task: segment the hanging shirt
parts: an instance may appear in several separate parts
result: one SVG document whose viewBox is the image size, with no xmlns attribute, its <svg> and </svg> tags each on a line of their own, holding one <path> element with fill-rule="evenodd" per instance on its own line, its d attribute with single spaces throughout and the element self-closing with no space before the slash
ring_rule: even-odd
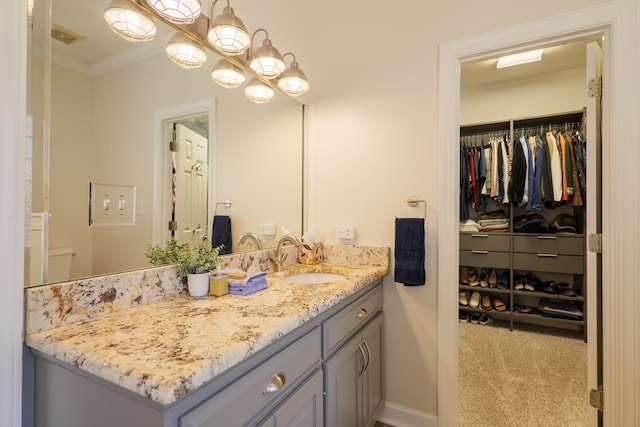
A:
<svg viewBox="0 0 640 427">
<path fill-rule="evenodd" d="M 561 202 L 563 194 L 562 177 L 562 165 L 560 151 L 559 153 L 557 142 L 552 132 L 547 132 L 546 135 L 550 156 L 551 174 L 551 179 L 553 190 L 553 202 Z"/>
</svg>

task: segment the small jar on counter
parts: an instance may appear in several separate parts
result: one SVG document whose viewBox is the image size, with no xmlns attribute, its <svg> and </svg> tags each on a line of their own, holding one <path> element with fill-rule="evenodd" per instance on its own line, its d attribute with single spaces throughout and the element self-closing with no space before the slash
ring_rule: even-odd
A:
<svg viewBox="0 0 640 427">
<path fill-rule="evenodd" d="M 224 295 L 228 293 L 228 274 L 220 272 L 216 272 L 210 276 L 209 291 L 209 295 L 216 296 L 220 296 Z"/>
</svg>

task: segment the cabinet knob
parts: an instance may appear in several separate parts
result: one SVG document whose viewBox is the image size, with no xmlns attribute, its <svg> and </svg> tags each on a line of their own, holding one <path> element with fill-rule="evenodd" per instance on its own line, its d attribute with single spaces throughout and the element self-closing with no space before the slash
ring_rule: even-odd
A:
<svg viewBox="0 0 640 427">
<path fill-rule="evenodd" d="M 357 317 L 360 318 L 366 317 L 368 313 L 366 309 L 365 308 L 361 308 L 358 312 Z"/>
<path fill-rule="evenodd" d="M 271 381 L 267 384 L 263 393 L 264 394 L 275 392 L 281 389 L 285 385 L 286 379 L 286 373 L 282 372 L 279 372 L 272 377 Z"/>
</svg>

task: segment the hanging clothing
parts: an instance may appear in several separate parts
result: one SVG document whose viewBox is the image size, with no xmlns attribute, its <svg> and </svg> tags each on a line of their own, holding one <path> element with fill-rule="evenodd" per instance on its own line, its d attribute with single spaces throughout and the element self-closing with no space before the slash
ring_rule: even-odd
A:
<svg viewBox="0 0 640 427">
<path fill-rule="evenodd" d="M 563 193 L 562 167 L 561 154 L 558 148 L 558 144 L 556 139 L 552 132 L 546 132 L 546 138 L 548 143 L 551 163 L 551 179 L 553 190 L 553 201 L 559 203 L 562 201 Z"/>
<path fill-rule="evenodd" d="M 468 187 L 468 179 L 467 156 L 465 150 L 461 148 L 460 153 L 460 216 L 460 220 L 464 221 L 470 218 L 469 213 L 469 208 L 467 200 Z"/>
<path fill-rule="evenodd" d="M 532 209 L 541 210 L 543 206 L 541 190 L 542 181 L 543 165 L 542 142 L 541 138 L 538 136 L 528 138 L 530 142 L 533 138 L 533 144 L 529 143 L 527 147 L 529 151 L 530 164 L 529 171 L 530 175 L 529 190 L 529 196 L 526 209 L 529 213 Z"/>
</svg>

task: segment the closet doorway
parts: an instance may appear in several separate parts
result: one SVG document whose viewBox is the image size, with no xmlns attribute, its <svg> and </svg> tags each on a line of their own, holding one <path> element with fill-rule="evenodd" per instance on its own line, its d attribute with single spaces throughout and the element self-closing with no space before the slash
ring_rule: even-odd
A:
<svg viewBox="0 0 640 427">
<path fill-rule="evenodd" d="M 591 179 L 587 205 L 586 160 L 580 149 L 586 139 L 588 122 L 593 136 L 599 113 L 595 99 L 588 101 L 587 82 L 596 68 L 594 58 L 599 56 L 601 34 L 543 48 L 542 60 L 498 70 L 495 58 L 461 64 L 460 88 L 460 165 L 464 174 L 475 178 L 461 187 L 460 214 L 461 224 L 459 262 L 459 387 L 460 425 L 492 425 L 498 422 L 508 425 L 535 423 L 566 425 L 597 425 L 597 418 L 588 423 L 587 350 L 587 331 L 590 331 L 591 353 L 597 352 L 598 330 L 599 294 L 596 268 L 587 268 L 587 231 L 599 230 L 600 202 L 598 179 Z M 569 174 L 569 189 L 572 194 L 535 208 L 527 200 L 527 190 L 518 192 L 516 202 L 507 182 L 531 174 L 533 183 L 534 157 L 541 158 L 543 144 L 553 149 L 566 139 L 568 150 L 562 152 L 562 158 L 571 159 L 576 171 L 575 147 L 581 172 L 575 174 L 575 187 Z M 479 153 L 492 171 L 500 164 L 501 172 L 476 183 Z M 557 218 L 575 220 L 575 227 L 555 228 Z M 594 159 L 600 143 L 592 136 L 589 148 Z M 503 162 L 489 160 L 496 157 L 496 147 L 505 148 Z M 592 354 L 593 381 L 602 375 Z M 600 174 L 592 161 L 590 178 Z M 505 190 L 492 192 L 491 187 L 503 186 Z M 525 163 L 516 163 L 520 155 Z"/>
</svg>

